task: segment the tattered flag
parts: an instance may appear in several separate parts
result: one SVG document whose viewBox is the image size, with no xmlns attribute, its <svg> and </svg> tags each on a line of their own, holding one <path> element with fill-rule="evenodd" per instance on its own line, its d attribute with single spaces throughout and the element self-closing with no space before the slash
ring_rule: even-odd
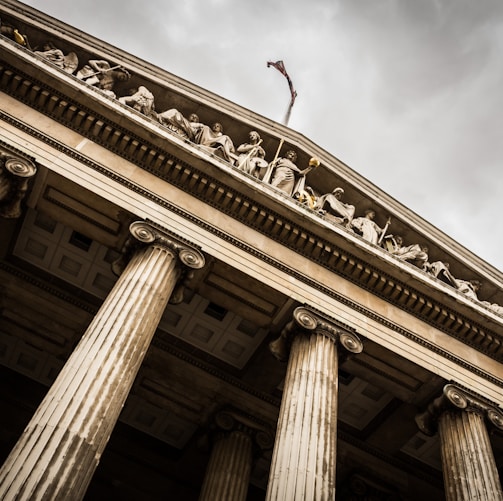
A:
<svg viewBox="0 0 503 501">
<path fill-rule="evenodd" d="M 294 88 L 291 80 L 287 72 L 284 64 L 282 60 L 274 62 L 270 62 L 272 61 L 267 62 L 267 67 L 273 66 L 275 68 L 283 74 L 286 78 L 290 89 L 291 97 L 291 104 L 293 105 L 294 102 L 296 97 L 297 97 L 297 93 Z"/>
</svg>

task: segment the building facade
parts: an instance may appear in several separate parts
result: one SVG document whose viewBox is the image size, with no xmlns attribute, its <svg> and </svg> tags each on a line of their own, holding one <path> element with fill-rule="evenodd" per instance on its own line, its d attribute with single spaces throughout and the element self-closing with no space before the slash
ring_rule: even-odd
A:
<svg viewBox="0 0 503 501">
<path fill-rule="evenodd" d="M 0 0 L 0 275 L 1 449 L 0 498 L 5 499 L 368 500 L 503 500 L 499 477 L 503 463 L 503 275 L 299 133 L 245 109 L 14 0 Z"/>
</svg>

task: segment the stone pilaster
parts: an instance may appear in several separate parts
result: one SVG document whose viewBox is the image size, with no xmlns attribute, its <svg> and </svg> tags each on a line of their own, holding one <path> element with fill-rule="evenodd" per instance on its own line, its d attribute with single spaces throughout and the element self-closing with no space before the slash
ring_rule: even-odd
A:
<svg viewBox="0 0 503 501">
<path fill-rule="evenodd" d="M 282 333 L 279 339 L 271 344 L 271 350 L 279 359 L 284 359 L 284 349 L 289 337 L 293 337 L 291 344 L 283 395 L 277 429 L 266 499 L 270 501 L 285 501 L 334 500 L 335 494 L 338 381 L 338 343 L 351 353 L 359 353 L 364 349 L 361 341 L 354 332 L 346 331 L 318 316 L 306 308 L 300 307 L 295 310 L 293 320 Z"/>
<path fill-rule="evenodd" d="M 495 427 L 503 429 L 503 413 L 494 406 L 451 384 L 444 386 L 443 394 L 431 403 L 426 411 L 416 417 L 417 424 L 424 433 L 432 435 L 438 430 L 441 441 L 441 451 L 446 501 L 503 501 L 503 494 L 485 422 L 486 417 Z"/>
<path fill-rule="evenodd" d="M 199 501 L 246 501 L 253 459 L 253 451 L 257 448 L 264 449 L 271 448 L 273 443 L 272 436 L 266 429 L 248 416 L 233 410 L 224 410 L 217 413 L 214 419 L 215 430 L 213 434 L 213 444 L 210 458 L 201 490 Z"/>
<path fill-rule="evenodd" d="M 20 158 L 8 157 L 0 159 L 0 217 L 15 219 L 20 217 L 22 213 L 21 206 L 21 202 L 25 196 L 28 189 L 29 180 L 36 174 L 37 170 L 34 164 L 28 160 Z"/>
<path fill-rule="evenodd" d="M 24 500 L 68 499 L 73 501 L 82 499 L 123 406 L 166 305 L 181 273 L 182 264 L 197 268 L 204 265 L 204 258 L 198 251 L 178 242 L 170 236 L 160 233 L 143 222 L 131 224 L 130 230 L 134 237 L 144 244 L 135 253 L 67 362 L 0 471 L 0 499 Z"/>
</svg>

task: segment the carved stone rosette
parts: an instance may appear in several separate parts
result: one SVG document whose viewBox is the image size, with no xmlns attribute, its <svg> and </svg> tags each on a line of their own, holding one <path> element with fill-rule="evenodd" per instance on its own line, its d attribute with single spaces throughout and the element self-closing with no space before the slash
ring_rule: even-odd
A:
<svg viewBox="0 0 503 501">
<path fill-rule="evenodd" d="M 21 202 L 24 198 L 28 189 L 29 180 L 36 174 L 37 170 L 34 164 L 27 159 L 15 157 L 5 157 L 0 159 L 0 216 L 6 218 L 14 219 L 20 217 L 22 213 L 21 206 Z"/>
</svg>

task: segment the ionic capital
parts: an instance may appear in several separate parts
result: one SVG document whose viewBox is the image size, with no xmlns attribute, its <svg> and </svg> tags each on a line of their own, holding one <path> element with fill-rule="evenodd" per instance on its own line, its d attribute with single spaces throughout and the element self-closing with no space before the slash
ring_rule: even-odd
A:
<svg viewBox="0 0 503 501">
<path fill-rule="evenodd" d="M 192 269 L 201 269 L 205 264 L 205 259 L 203 254 L 196 248 L 188 244 L 169 232 L 157 228 L 145 221 L 136 221 L 130 224 L 129 229 L 130 234 L 123 247 L 121 256 L 112 266 L 113 272 L 117 275 L 121 274 L 134 250 L 136 250 L 139 246 L 152 244 L 159 245 L 168 249 L 176 256 L 180 263 L 186 267 Z"/>
<path fill-rule="evenodd" d="M 444 386 L 442 394 L 431 402 L 425 411 L 415 416 L 415 420 L 420 430 L 427 435 L 435 435 L 438 425 L 438 418 L 445 412 L 451 410 L 455 410 L 478 413 L 485 417 L 491 424 L 502 430 L 503 430 L 503 412 L 495 405 L 468 391 L 454 384 L 448 384 Z"/>
<path fill-rule="evenodd" d="M 274 433 L 268 426 L 252 417 L 242 412 L 232 408 L 228 408 L 218 411 L 213 418 L 213 423 L 214 431 L 218 433 L 222 433 L 241 432 L 247 434 L 250 438 L 255 448 L 261 451 L 272 449 L 274 442 Z"/>
<path fill-rule="evenodd" d="M 21 206 L 21 202 L 25 196 L 28 189 L 28 181 L 36 174 L 37 170 L 35 166 L 31 161 L 24 158 L 5 156 L 0 159 L 0 216 L 13 219 L 20 217 L 22 213 Z"/>
<path fill-rule="evenodd" d="M 205 264 L 205 259 L 203 254 L 196 248 L 182 241 L 172 234 L 158 229 L 146 222 L 142 221 L 136 221 L 130 225 L 129 230 L 132 236 L 139 242 L 143 244 L 150 244 L 155 243 L 171 250 L 178 258 L 182 264 L 191 269 L 201 269 Z"/>
<path fill-rule="evenodd" d="M 302 306 L 295 309 L 293 313 L 293 320 L 288 323 L 282 331 L 279 337 L 270 343 L 269 347 L 273 355 L 281 361 L 286 361 L 288 357 L 289 346 L 294 335 L 301 334 L 312 333 L 324 336 L 340 344 L 348 353 L 357 354 L 363 352 L 363 343 L 357 334 L 352 330 L 322 316 L 305 306 Z"/>
</svg>

